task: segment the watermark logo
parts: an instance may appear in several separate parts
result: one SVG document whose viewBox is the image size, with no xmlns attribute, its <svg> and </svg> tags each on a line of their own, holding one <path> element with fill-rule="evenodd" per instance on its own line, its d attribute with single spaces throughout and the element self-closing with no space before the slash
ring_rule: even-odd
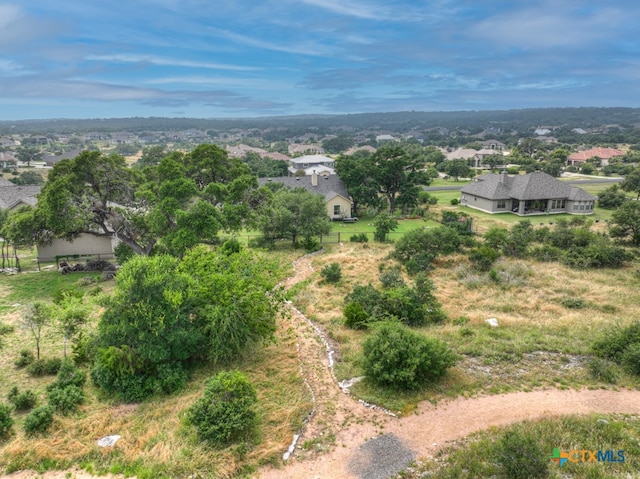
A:
<svg viewBox="0 0 640 479">
<path fill-rule="evenodd" d="M 583 462 L 590 463 L 602 462 L 619 463 L 625 462 L 625 450 L 585 450 L 583 449 L 579 450 L 575 449 L 570 451 L 562 451 L 558 448 L 554 448 L 553 455 L 549 458 L 560 466 L 562 466 L 568 462 L 575 463 Z"/>
</svg>

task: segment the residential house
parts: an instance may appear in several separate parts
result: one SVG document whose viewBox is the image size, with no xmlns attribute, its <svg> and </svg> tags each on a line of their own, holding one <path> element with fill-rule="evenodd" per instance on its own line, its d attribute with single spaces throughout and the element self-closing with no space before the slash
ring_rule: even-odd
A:
<svg viewBox="0 0 640 479">
<path fill-rule="evenodd" d="M 577 187 L 566 184 L 543 172 L 535 172 L 524 175 L 509 176 L 505 171 L 499 174 L 485 174 L 477 177 L 475 181 L 463 187 L 461 191 L 461 204 L 490 213 L 503 213 L 508 212 L 523 216 L 527 215 L 568 213 L 573 214 L 593 214 L 596 197 Z"/>
<path fill-rule="evenodd" d="M 567 157 L 567 165 L 574 166 L 578 166 L 593 158 L 597 159 L 600 163 L 600 166 L 607 166 L 610 160 L 616 157 L 624 156 L 624 152 L 616 149 L 603 147 L 597 147 L 577 152 L 572 154 Z"/>
<path fill-rule="evenodd" d="M 290 176 L 298 175 L 300 171 L 304 171 L 306 176 L 312 175 L 314 172 L 322 176 L 331 175 L 335 175 L 335 162 L 332 158 L 322 155 L 307 155 L 296 158 L 292 158 L 289 162 L 290 165 L 288 169 Z"/>
<path fill-rule="evenodd" d="M 301 154 L 305 155 L 309 154 L 313 155 L 314 154 L 324 154 L 325 150 L 321 146 L 310 144 L 289 144 L 288 150 L 291 155 Z"/>
<path fill-rule="evenodd" d="M 498 149 L 484 148 L 480 150 L 465 148 L 459 148 L 451 152 L 450 152 L 445 155 L 446 160 L 462 159 L 473 162 L 473 167 L 480 168 L 483 166 L 483 161 L 487 156 L 496 155 L 504 155 L 503 150 Z"/>
<path fill-rule="evenodd" d="M 72 159 L 76 157 L 82 153 L 83 149 L 81 148 L 76 148 L 63 153 L 60 155 L 52 155 L 46 156 L 42 159 L 47 167 L 52 167 L 56 164 L 62 160 L 67 159 Z"/>
<path fill-rule="evenodd" d="M 273 182 L 282 184 L 290 188 L 295 188 L 299 187 L 314 193 L 323 195 L 326 205 L 328 217 L 332 220 L 340 220 L 344 218 L 350 218 L 352 214 L 352 202 L 344 184 L 337 175 L 321 176 L 317 174 L 307 176 L 264 178 L 259 178 L 258 181 L 260 186 Z"/>
</svg>

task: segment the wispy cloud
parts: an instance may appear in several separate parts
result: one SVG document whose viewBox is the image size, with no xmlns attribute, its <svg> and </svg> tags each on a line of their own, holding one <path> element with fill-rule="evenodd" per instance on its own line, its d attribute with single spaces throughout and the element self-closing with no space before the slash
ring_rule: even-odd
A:
<svg viewBox="0 0 640 479">
<path fill-rule="evenodd" d="M 265 50 L 294 54 L 301 54 L 311 56 L 330 56 L 334 54 L 335 50 L 312 40 L 307 40 L 299 42 L 291 42 L 287 44 L 283 44 L 235 33 L 228 30 L 213 28 L 212 30 L 225 39 L 247 46 L 254 47 Z"/>
<path fill-rule="evenodd" d="M 114 54 L 112 55 L 89 55 L 85 58 L 90 61 L 122 62 L 123 63 L 146 63 L 156 65 L 211 69 L 216 69 L 238 71 L 255 71 L 261 69 L 253 66 L 243 66 L 208 62 L 174 59 L 150 55 L 136 54 Z"/>
</svg>

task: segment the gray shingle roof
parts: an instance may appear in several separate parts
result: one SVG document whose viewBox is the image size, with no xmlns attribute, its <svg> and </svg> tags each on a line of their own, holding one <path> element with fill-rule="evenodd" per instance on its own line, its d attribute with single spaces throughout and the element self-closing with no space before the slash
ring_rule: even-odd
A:
<svg viewBox="0 0 640 479">
<path fill-rule="evenodd" d="M 41 191 L 41 186 L 20 186 L 12 184 L 9 186 L 0 186 L 0 208 L 5 209 L 11 209 L 17 206 L 22 202 L 34 207 L 37 201 L 36 196 Z"/>
<path fill-rule="evenodd" d="M 507 199 L 512 198 L 520 200 L 553 199 L 564 199 L 595 200 L 594 196 L 577 187 L 570 186 L 543 172 L 534 172 L 525 175 L 509 176 L 505 174 L 486 174 L 478 177 L 478 181 L 469 184 L 462 188 L 462 193 L 481 197 L 493 200 Z"/>
<path fill-rule="evenodd" d="M 338 195 L 342 196 L 348 200 L 350 197 L 342 180 L 336 175 L 325 176 L 327 177 L 318 176 L 317 180 L 318 186 L 312 186 L 312 176 L 291 177 L 258 178 L 259 185 L 262 186 L 269 182 L 280 183 L 291 188 L 301 187 L 313 193 L 322 194 L 326 201 Z"/>
</svg>

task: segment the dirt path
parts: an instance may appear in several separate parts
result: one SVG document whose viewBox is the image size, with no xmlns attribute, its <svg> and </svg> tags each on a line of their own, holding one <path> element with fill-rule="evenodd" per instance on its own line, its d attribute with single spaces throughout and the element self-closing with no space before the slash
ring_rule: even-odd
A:
<svg viewBox="0 0 640 479">
<path fill-rule="evenodd" d="M 580 390 L 554 390 L 487 396 L 471 399 L 460 398 L 440 403 L 437 407 L 427 402 L 421 404 L 415 414 L 402 418 L 392 417 L 380 410 L 370 408 L 341 391 L 336 382 L 330 366 L 331 362 L 328 352 L 331 348 L 326 339 L 293 305 L 289 305 L 298 338 L 298 349 L 303 377 L 314 396 L 315 409 L 304 428 L 291 458 L 279 469 L 263 468 L 255 477 L 262 479 L 356 479 L 373 477 L 368 471 L 380 471 L 384 453 L 373 453 L 365 446 L 373 444 L 381 438 L 393 438 L 384 445 L 391 444 L 394 449 L 385 453 L 402 457 L 405 463 L 412 457 L 429 457 L 447 443 L 492 426 L 500 426 L 525 420 L 564 414 L 611 413 L 640 414 L 640 391 Z M 24 471 L 1 477 L 13 479 L 61 479 L 65 478 L 92 479 L 97 478 L 80 470 L 40 473 Z M 282 283 L 289 288 L 313 273 L 311 258 L 305 257 L 294 263 L 294 275 Z M 404 467 L 401 463 L 391 465 L 396 471 Z"/>
<path fill-rule="evenodd" d="M 552 390 L 494 395 L 471 399 L 460 398 L 434 406 L 426 402 L 420 405 L 416 414 L 402 418 L 391 417 L 378 410 L 369 409 L 339 389 L 330 368 L 325 345 L 317 336 L 317 332 L 301 313 L 293 308 L 293 317 L 300 340 L 299 351 L 303 372 L 316 399 L 316 410 L 302 434 L 297 446 L 307 444 L 306 450 L 298 448 L 281 469 L 262 469 L 257 476 L 263 479 L 298 478 L 322 478 L 341 479 L 367 477 L 363 463 L 373 462 L 371 470 L 376 470 L 376 461 L 384 461 L 389 458 L 381 458 L 362 448 L 368 441 L 383 435 L 393 437 L 400 456 L 408 449 L 414 458 L 431 456 L 446 443 L 493 426 L 502 426 L 513 422 L 565 414 L 610 413 L 640 414 L 640 391 L 580 390 Z M 313 271 L 310 258 L 306 257 L 294 263 L 294 275 L 284 283 L 289 287 L 310 275 Z M 320 445 L 316 448 L 308 447 L 309 443 Z"/>
</svg>

